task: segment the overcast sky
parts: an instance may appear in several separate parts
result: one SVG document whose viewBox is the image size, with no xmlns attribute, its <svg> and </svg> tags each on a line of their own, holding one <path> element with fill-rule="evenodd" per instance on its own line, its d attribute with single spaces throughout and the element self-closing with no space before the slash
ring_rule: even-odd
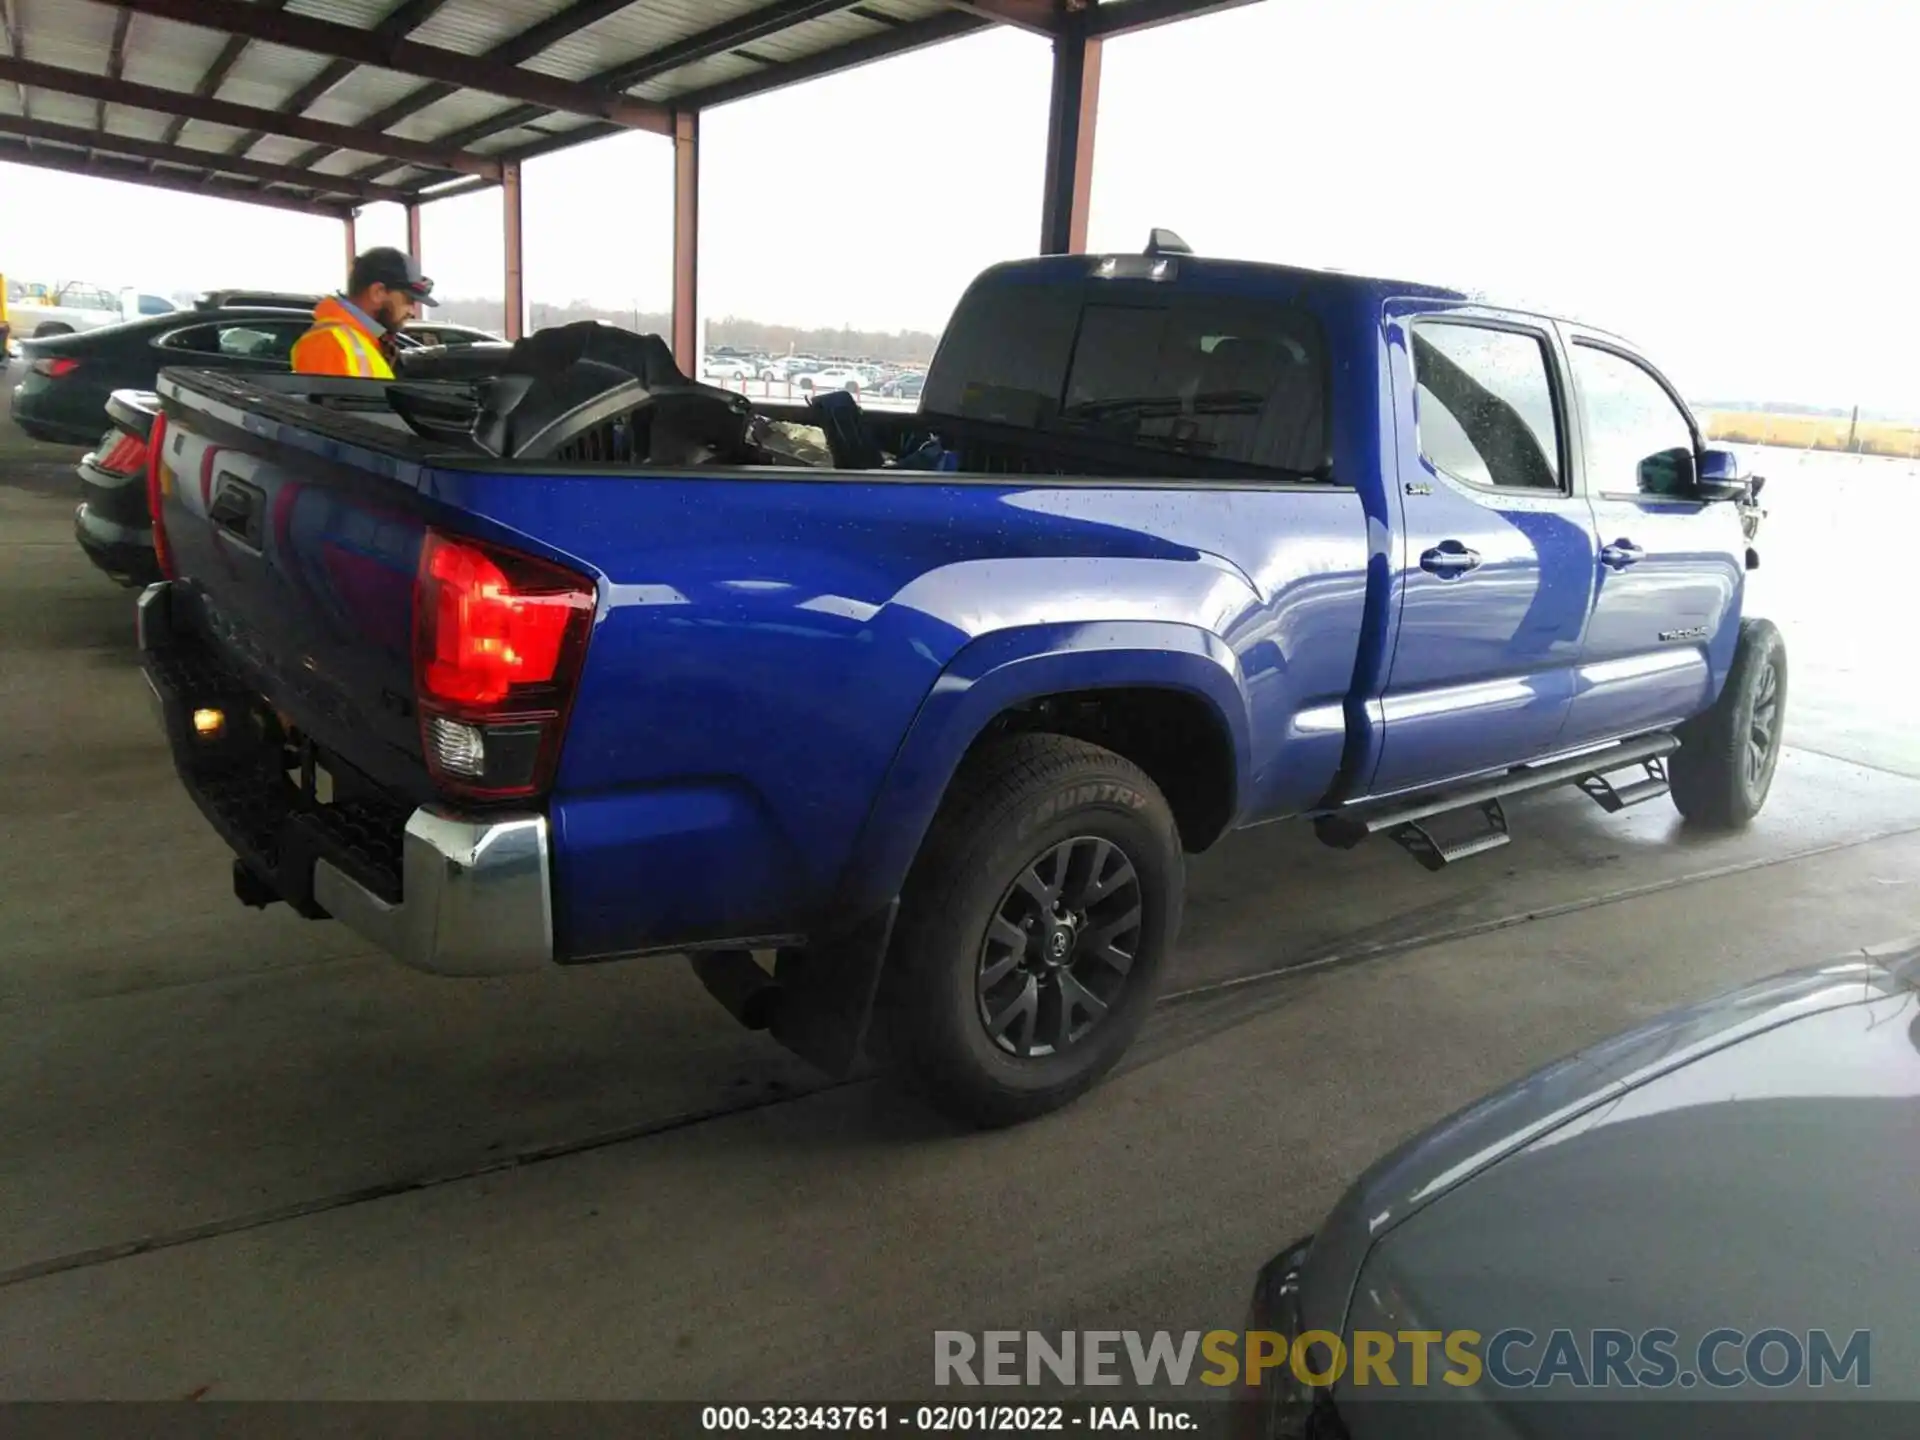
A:
<svg viewBox="0 0 1920 1440">
<path fill-rule="evenodd" d="M 1350 0 L 1266 2 L 1112 42 L 1106 47 L 1090 240 L 1093 249 L 1139 249 L 1152 225 L 1172 226 L 1201 252 L 1446 282 L 1587 319 L 1638 338 L 1693 396 L 1798 399 L 1920 412 L 1920 289 L 1911 280 L 1920 251 L 1920 104 L 1914 100 L 1920 7 L 1875 0 Z M 987 262 L 1032 251 L 1037 238 L 1049 55 L 1043 40 L 1001 30 L 720 109 L 703 117 L 702 310 L 793 323 L 938 330 L 967 279 Z M 0 164 L 0 265 L 10 274 L 167 289 L 232 284 L 321 287 L 339 283 L 343 242 L 332 222 Z M 528 297 L 667 308 L 672 159 L 666 140 L 636 133 L 529 164 L 524 182 Z M 443 295 L 500 294 L 499 195 L 486 193 L 424 209 L 424 258 Z M 360 220 L 361 244 L 402 240 L 398 207 L 374 206 Z"/>
</svg>

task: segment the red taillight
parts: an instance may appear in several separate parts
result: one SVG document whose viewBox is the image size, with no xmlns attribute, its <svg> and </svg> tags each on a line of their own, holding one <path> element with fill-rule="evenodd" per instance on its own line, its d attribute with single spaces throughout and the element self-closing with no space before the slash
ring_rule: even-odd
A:
<svg viewBox="0 0 1920 1440">
<path fill-rule="evenodd" d="M 148 441 L 147 466 L 147 491 L 153 541 L 158 568 L 163 577 L 170 580 L 176 578 L 164 525 L 164 502 L 172 488 L 173 475 L 163 459 L 166 422 L 164 414 L 155 417 Z"/>
<path fill-rule="evenodd" d="M 482 799 L 537 794 L 549 780 L 590 630 L 595 599 L 594 583 L 571 570 L 499 548 L 429 532 L 422 546 L 414 599 L 415 675 L 425 756 L 434 780 L 444 789 Z"/>
<path fill-rule="evenodd" d="M 59 378 L 69 374 L 80 368 L 81 361 L 66 357 L 34 360 L 31 368 L 41 375 L 51 378 Z"/>
<path fill-rule="evenodd" d="M 98 454 L 94 463 L 102 470 L 112 475 L 129 476 L 140 473 L 148 468 L 147 443 L 139 437 L 121 432 L 110 449 Z"/>
</svg>

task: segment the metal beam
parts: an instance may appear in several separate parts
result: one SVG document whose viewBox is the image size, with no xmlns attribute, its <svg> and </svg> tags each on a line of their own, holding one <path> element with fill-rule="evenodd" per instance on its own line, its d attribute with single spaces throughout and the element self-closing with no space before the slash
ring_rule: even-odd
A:
<svg viewBox="0 0 1920 1440">
<path fill-rule="evenodd" d="M 356 67 L 348 62 L 336 61 L 330 63 L 312 79 L 303 85 L 275 109 L 279 114 L 301 115 L 329 90 L 346 78 Z M 266 136 L 267 132 L 255 129 L 238 137 L 226 152 L 231 155 L 245 155 Z"/>
<path fill-rule="evenodd" d="M 98 155 L 90 160 L 84 154 L 46 149 L 29 150 L 24 142 L 0 141 L 0 162 L 11 163 L 202 196 L 230 200 L 307 215 L 339 218 L 343 212 L 338 206 L 196 177 L 147 172 L 142 163 L 112 160 Z"/>
<path fill-rule="evenodd" d="M 117 13 L 110 43 L 107 72 L 108 78 L 118 81 L 123 74 L 125 58 L 125 44 L 132 17 L 131 12 L 122 10 Z M 95 129 L 104 134 L 106 130 L 106 101 L 96 101 Z"/>
<path fill-rule="evenodd" d="M 497 182 L 479 179 L 467 179 L 445 184 L 435 190 L 414 192 L 414 204 L 422 205 L 459 197 L 492 188 Z"/>
<path fill-rule="evenodd" d="M 373 27 L 371 33 L 385 40 L 404 38 L 432 18 L 449 0 L 404 0 L 395 9 Z M 352 62 L 336 60 L 326 66 L 277 108 L 282 113 L 301 114 L 357 68 Z M 232 154 L 245 154 L 263 138 L 262 132 L 254 131 L 240 137 L 228 151 Z M 305 153 L 298 161 L 302 164 L 312 164 L 312 158 L 332 152 L 323 147 Z"/>
<path fill-rule="evenodd" d="M 502 180 L 505 277 L 505 327 L 507 339 L 516 341 L 523 337 L 525 321 L 521 172 L 518 163 L 509 163 L 504 168 Z"/>
<path fill-rule="evenodd" d="M 996 23 L 1015 27 L 1050 38 L 1057 30 L 1057 12 L 1050 0 L 942 0 L 946 8 L 971 14 Z"/>
<path fill-rule="evenodd" d="M 196 96 L 210 97 L 216 94 L 250 42 L 246 36 L 230 35 L 213 62 L 203 74 L 193 92 Z M 175 144 L 187 121 L 185 117 L 175 116 L 170 121 L 162 137 L 165 144 Z M 272 11 L 282 7 L 287 0 L 257 0 L 261 9 Z M 120 19 L 124 21 L 134 12 L 123 5 L 119 12 Z"/>
<path fill-rule="evenodd" d="M 8 0 L 0 0 L 0 33 L 5 35 L 8 48 L 8 55 L 15 60 L 24 60 L 24 44 L 18 2 L 12 3 Z M 25 82 L 16 82 L 20 112 L 24 117 L 30 114 L 29 99 Z"/>
<path fill-rule="evenodd" d="M 209 151 L 0 114 L 0 132 L 28 139 L 44 140 L 105 153 L 255 179 L 269 184 L 286 185 L 363 202 L 383 200 L 405 203 L 411 196 L 399 187 L 367 185 L 332 176 L 247 159 L 212 155 Z"/>
<path fill-rule="evenodd" d="M 1087 11 L 1062 13 L 1062 29 L 1053 42 L 1053 57 L 1043 195 L 1041 254 L 1069 254 L 1085 252 L 1103 40 L 1090 36 Z"/>
<path fill-rule="evenodd" d="M 483 54 L 487 61 L 515 66 L 536 56 L 567 37 L 629 7 L 635 0 L 581 0 L 494 46 Z M 438 81 L 415 90 L 364 119 L 363 124 L 384 130 L 458 92 L 459 86 Z M 370 178 L 388 167 L 366 167 L 355 173 L 357 178 Z M 516 107 L 532 114 L 550 113 L 535 107 Z"/>
<path fill-rule="evenodd" d="M 407 252 L 417 266 L 422 265 L 423 248 L 422 243 L 422 225 L 419 204 L 415 201 L 409 200 L 405 206 L 407 245 Z"/>
<path fill-rule="evenodd" d="M 696 61 L 732 50 L 820 16 L 851 8 L 855 0 L 777 0 L 753 11 L 587 77 L 581 85 L 614 93 Z M 532 122 L 551 112 L 550 108 L 528 105 L 510 109 L 441 137 L 441 141 L 462 147 Z M 615 126 L 599 125 L 576 130 L 550 148 L 558 149 L 619 132 Z M 387 168 L 363 167 L 355 177 L 372 177 Z M 495 49 L 518 45 L 520 36 Z M 575 13 L 567 10 L 557 20 Z"/>
<path fill-rule="evenodd" d="M 748 45 L 814 19 L 850 8 L 854 0 L 780 0 L 589 76 L 585 84 L 623 90 L 689 64 Z"/>
<path fill-rule="evenodd" d="M 348 211 L 343 216 L 345 251 L 345 263 L 342 273 L 342 291 L 350 284 L 353 265 L 358 256 L 357 235 L 357 216 L 355 211 Z"/>
<path fill-rule="evenodd" d="M 807 58 L 772 66 L 757 74 L 721 83 L 675 98 L 675 107 L 703 110 L 918 49 L 982 31 L 995 22 L 965 12 L 942 11 L 931 16 L 895 27 Z M 598 127 L 587 127 L 578 133 L 582 140 L 600 132 Z"/>
<path fill-rule="evenodd" d="M 671 319 L 672 341 L 675 362 L 683 374 L 697 376 L 699 341 L 698 315 L 699 181 L 699 117 L 697 111 L 676 112 L 674 140 L 673 272 Z"/>
<path fill-rule="evenodd" d="M 137 12 L 236 36 L 282 45 L 316 54 L 482 91 L 556 110 L 586 115 L 630 128 L 666 133 L 670 123 L 667 110 L 647 103 L 609 95 L 583 85 L 404 39 L 385 37 L 348 25 L 274 9 L 244 0 L 116 0 Z"/>
<path fill-rule="evenodd" d="M 498 159 L 463 152 L 439 144 L 410 141 L 357 128 L 189 94 L 30 61 L 0 58 L 0 82 L 11 80 L 25 85 L 152 111 L 164 115 L 178 114 L 212 123 L 298 138 L 339 148 L 386 155 L 407 164 L 497 179 L 502 171 Z"/>
<path fill-rule="evenodd" d="M 1110 0 L 1089 9 L 1089 34 L 1098 38 L 1106 38 L 1133 33 L 1166 23 L 1240 7 L 1256 0 Z"/>
<path fill-rule="evenodd" d="M 449 0 L 405 0 L 371 29 L 383 41 L 402 39 L 429 21 Z M 289 113 L 303 113 L 324 93 L 343 80 L 357 67 L 350 61 L 334 60 L 277 109 Z M 326 146 L 315 146 L 297 155 L 289 162 L 300 167 L 311 167 L 335 151 Z M 391 106 L 359 121 L 361 128 L 384 131 L 402 115 L 384 118 L 397 107 Z M 257 134 L 246 137 L 233 153 L 244 153 L 261 138 Z M 355 179 L 367 179 L 381 172 L 356 174 Z M 457 86 L 439 86 L 444 93 L 453 93 Z"/>
</svg>

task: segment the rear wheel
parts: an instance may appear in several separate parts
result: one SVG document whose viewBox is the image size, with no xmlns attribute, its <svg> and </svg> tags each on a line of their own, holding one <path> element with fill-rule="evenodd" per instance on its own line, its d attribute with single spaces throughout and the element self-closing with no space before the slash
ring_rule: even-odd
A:
<svg viewBox="0 0 1920 1440">
<path fill-rule="evenodd" d="M 1682 746 L 1667 763 L 1674 805 L 1688 821 L 1712 828 L 1737 829 L 1751 822 L 1765 803 L 1779 758 L 1789 673 L 1784 642 L 1775 625 L 1764 619 L 1743 620 L 1732 667 L 1720 697 L 1710 709 L 1679 727 Z"/>
<path fill-rule="evenodd" d="M 41 324 L 34 331 L 33 338 L 47 338 L 75 333 L 70 325 L 60 322 L 49 321 Z"/>
<path fill-rule="evenodd" d="M 1184 878 L 1178 830 L 1162 795 L 1140 768 L 1108 750 L 1068 737 L 1038 733 L 998 742 L 961 769 L 908 882 L 885 985 L 886 1050 L 913 1073 L 938 1109 L 963 1125 L 996 1126 L 1018 1123 L 1065 1105 L 1095 1084 L 1123 1055 L 1150 1011 L 1178 926 Z"/>
</svg>

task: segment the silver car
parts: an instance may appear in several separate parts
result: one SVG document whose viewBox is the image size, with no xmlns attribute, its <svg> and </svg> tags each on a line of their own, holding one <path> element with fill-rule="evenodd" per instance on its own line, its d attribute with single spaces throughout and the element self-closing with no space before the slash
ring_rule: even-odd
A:
<svg viewBox="0 0 1920 1440">
<path fill-rule="evenodd" d="M 1920 1433 L 1920 1101 L 1920 944 L 1908 942 L 1774 978 L 1658 1020 L 1550 1066 L 1458 1113 L 1376 1163 L 1341 1199 L 1318 1232 L 1278 1255 L 1259 1275 L 1249 1324 L 1284 1361 L 1263 1370 L 1244 1416 L 1263 1437 L 1707 1435 Z"/>
</svg>

